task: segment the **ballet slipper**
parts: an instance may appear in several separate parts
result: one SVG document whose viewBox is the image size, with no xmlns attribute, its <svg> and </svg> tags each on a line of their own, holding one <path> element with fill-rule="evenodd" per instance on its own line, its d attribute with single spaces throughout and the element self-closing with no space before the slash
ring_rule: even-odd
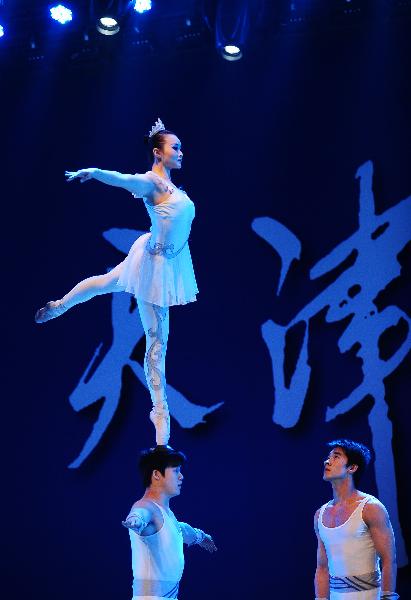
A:
<svg viewBox="0 0 411 600">
<path fill-rule="evenodd" d="M 157 407 L 153 407 L 150 413 L 150 419 L 154 425 L 156 432 L 156 444 L 163 447 L 167 446 L 169 440 L 170 434 L 170 420 L 169 413 L 167 409 Z"/>
<path fill-rule="evenodd" d="M 56 301 L 50 301 L 43 307 L 38 310 L 35 315 L 35 323 L 43 323 L 60 316 L 65 313 L 69 309 L 62 303 L 61 299 Z"/>
</svg>

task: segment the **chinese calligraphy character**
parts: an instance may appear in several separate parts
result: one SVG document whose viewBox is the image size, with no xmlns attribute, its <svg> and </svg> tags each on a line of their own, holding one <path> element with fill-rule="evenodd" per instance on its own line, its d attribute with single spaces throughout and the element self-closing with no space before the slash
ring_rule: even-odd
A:
<svg viewBox="0 0 411 600">
<path fill-rule="evenodd" d="M 296 425 L 300 417 L 310 380 L 311 369 L 308 362 L 309 321 L 325 309 L 327 322 L 332 323 L 351 317 L 338 342 L 340 353 L 346 352 L 355 346 L 362 363 L 362 383 L 345 398 L 340 399 L 336 405 L 327 409 L 325 418 L 327 422 L 349 411 L 367 396 L 372 396 L 373 404 L 368 417 L 375 451 L 375 472 L 378 489 L 382 500 L 389 510 L 396 535 L 399 565 L 407 564 L 407 556 L 398 516 L 395 474 L 391 443 L 393 426 L 388 418 L 384 381 L 401 363 L 411 349 L 411 318 L 397 306 L 388 306 L 379 311 L 376 301 L 378 295 L 388 284 L 401 275 L 401 267 L 397 256 L 411 239 L 411 196 L 376 216 L 372 186 L 373 166 L 370 161 L 358 168 L 357 177 L 360 181 L 359 226 L 356 232 L 337 246 L 310 269 L 310 278 L 315 279 L 335 269 L 346 261 L 347 265 L 342 274 L 299 312 L 285 327 L 270 320 L 262 324 L 262 335 L 271 357 L 275 394 L 273 422 L 288 429 Z M 295 235 L 274 219 L 264 217 L 253 220 L 252 229 L 273 247 L 280 256 L 282 265 L 277 295 L 280 291 L 292 261 L 300 258 L 301 245 Z M 284 368 L 286 349 L 286 335 L 290 328 L 300 323 L 305 327 L 305 333 L 289 386 L 285 385 Z M 399 324 L 404 324 L 407 333 L 395 351 L 388 358 L 381 356 L 379 343 L 384 332 Z M 346 260 L 353 255 L 353 261 Z"/>
</svg>

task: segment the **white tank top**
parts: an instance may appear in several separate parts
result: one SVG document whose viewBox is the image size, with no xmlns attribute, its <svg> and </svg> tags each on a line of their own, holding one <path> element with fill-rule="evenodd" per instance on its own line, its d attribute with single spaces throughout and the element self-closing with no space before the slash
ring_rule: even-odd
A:
<svg viewBox="0 0 411 600">
<path fill-rule="evenodd" d="M 163 524 L 160 530 L 151 535 L 139 535 L 129 528 L 132 554 L 133 586 L 134 596 L 153 596 L 176 598 L 178 591 L 178 584 L 182 576 L 184 567 L 183 540 L 181 529 L 172 512 L 170 516 L 158 503 L 152 502 L 160 509 L 163 519 Z"/>
<path fill-rule="evenodd" d="M 363 506 L 374 496 L 367 495 L 360 503 L 347 520 L 341 525 L 333 528 L 327 527 L 323 524 L 323 513 L 331 501 L 321 507 L 318 519 L 318 528 L 320 537 L 324 544 L 327 556 L 330 576 L 343 577 L 371 573 L 379 570 L 379 560 L 369 530 L 362 517 Z"/>
</svg>

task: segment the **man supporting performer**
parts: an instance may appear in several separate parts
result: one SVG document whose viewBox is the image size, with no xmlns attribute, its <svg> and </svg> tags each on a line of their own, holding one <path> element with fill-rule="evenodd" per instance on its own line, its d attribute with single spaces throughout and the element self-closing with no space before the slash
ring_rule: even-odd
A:
<svg viewBox="0 0 411 600">
<path fill-rule="evenodd" d="M 133 585 L 133 600 L 161 600 L 165 598 L 177 599 L 179 584 L 183 572 L 184 562 L 183 543 L 190 545 L 197 544 L 212 553 L 217 549 L 212 538 L 199 529 L 178 521 L 169 507 L 170 499 L 180 494 L 183 478 L 181 468 L 187 459 L 184 454 L 167 446 L 158 446 L 141 454 L 139 467 L 146 490 L 142 498 L 135 503 L 123 524 L 129 531 L 132 553 Z"/>
<path fill-rule="evenodd" d="M 395 593 L 396 569 L 395 544 L 393 532 L 387 511 L 384 506 L 377 498 L 356 489 L 357 482 L 370 460 L 370 452 L 364 445 L 345 439 L 338 439 L 327 444 L 330 450 L 328 457 L 325 461 L 323 479 L 331 483 L 333 491 L 333 500 L 322 506 L 315 514 L 314 525 L 318 540 L 317 565 L 315 576 L 315 588 L 316 600 L 393 600 L 400 597 Z"/>
</svg>

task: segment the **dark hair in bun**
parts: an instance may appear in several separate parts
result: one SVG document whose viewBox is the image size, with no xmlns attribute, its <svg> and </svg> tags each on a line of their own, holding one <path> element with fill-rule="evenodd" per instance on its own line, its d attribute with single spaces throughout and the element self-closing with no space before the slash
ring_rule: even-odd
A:
<svg viewBox="0 0 411 600">
<path fill-rule="evenodd" d="M 154 148 L 162 149 L 164 145 L 165 141 L 165 135 L 177 135 L 172 131 L 166 129 L 158 132 L 154 135 L 150 137 L 149 135 L 144 135 L 144 142 L 146 146 L 148 159 L 151 167 L 153 160 L 153 152 Z"/>
</svg>

